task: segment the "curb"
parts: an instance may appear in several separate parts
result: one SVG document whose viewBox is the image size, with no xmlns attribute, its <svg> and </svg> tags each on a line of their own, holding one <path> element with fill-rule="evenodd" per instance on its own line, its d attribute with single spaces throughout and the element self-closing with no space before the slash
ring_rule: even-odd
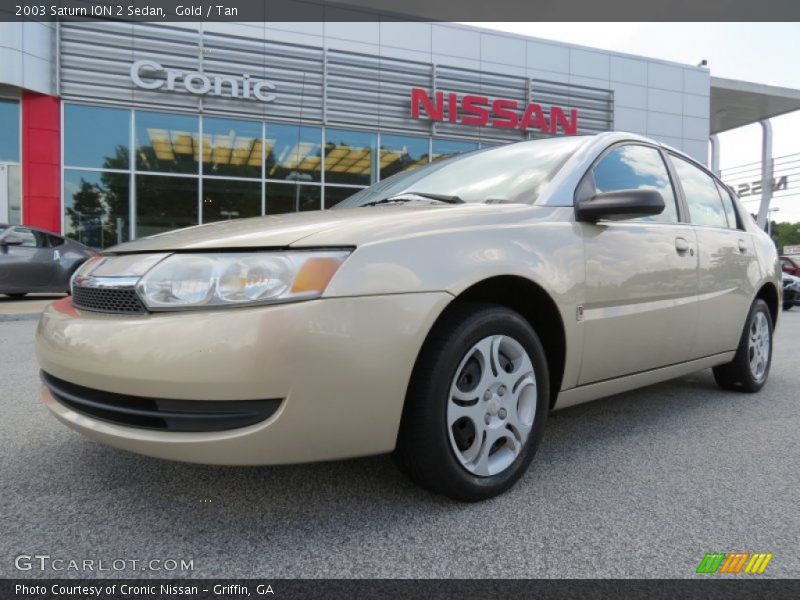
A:
<svg viewBox="0 0 800 600">
<path fill-rule="evenodd" d="M 35 320 L 41 316 L 41 312 L 37 312 L 35 313 L 27 313 L 5 314 L 0 314 L 0 322 L 11 321 Z"/>
</svg>

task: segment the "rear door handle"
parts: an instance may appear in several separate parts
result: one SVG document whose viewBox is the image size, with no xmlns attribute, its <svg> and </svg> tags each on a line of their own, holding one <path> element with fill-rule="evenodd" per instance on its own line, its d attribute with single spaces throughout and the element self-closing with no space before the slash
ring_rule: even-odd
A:
<svg viewBox="0 0 800 600">
<path fill-rule="evenodd" d="M 747 247 L 745 241 L 739 238 L 738 243 L 738 248 L 741 253 L 746 253 L 747 249 Z"/>
<path fill-rule="evenodd" d="M 688 242 L 685 238 L 681 237 L 677 237 L 675 240 L 675 247 L 678 253 L 683 254 L 689 251 L 690 247 Z"/>
</svg>

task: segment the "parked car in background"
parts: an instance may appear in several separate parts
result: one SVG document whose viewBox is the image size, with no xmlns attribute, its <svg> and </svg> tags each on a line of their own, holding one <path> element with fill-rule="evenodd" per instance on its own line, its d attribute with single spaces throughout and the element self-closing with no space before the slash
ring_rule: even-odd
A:
<svg viewBox="0 0 800 600">
<path fill-rule="evenodd" d="M 782 274 L 783 294 L 783 310 L 790 310 L 793 306 L 800 305 L 800 277 L 789 274 L 785 272 Z"/>
<path fill-rule="evenodd" d="M 69 293 L 69 283 L 74 272 L 87 260 L 98 253 L 84 245 L 45 230 L 26 226 L 0 224 L 0 293 L 15 298 L 23 297 L 27 294 L 37 292 L 54 293 Z"/>
<path fill-rule="evenodd" d="M 535 455 L 549 411 L 710 368 L 722 389 L 756 393 L 767 382 L 772 356 L 772 334 L 779 310 L 780 270 L 775 245 L 716 176 L 684 154 L 638 135 L 608 133 L 527 141 L 472 152 L 397 174 L 357 193 L 328 210 L 217 223 L 145 238 L 111 248 L 82 267 L 73 280 L 73 296 L 51 304 L 41 316 L 36 342 L 46 406 L 63 423 L 96 440 L 146 455 L 201 463 L 274 464 L 327 460 L 395 451 L 399 467 L 422 486 L 460 500 L 475 501 L 498 495 L 521 477 Z"/>
<path fill-rule="evenodd" d="M 779 257 L 779 258 L 783 272 L 795 276 L 800 277 L 800 256 L 795 255 L 791 256 L 784 255 Z"/>
</svg>

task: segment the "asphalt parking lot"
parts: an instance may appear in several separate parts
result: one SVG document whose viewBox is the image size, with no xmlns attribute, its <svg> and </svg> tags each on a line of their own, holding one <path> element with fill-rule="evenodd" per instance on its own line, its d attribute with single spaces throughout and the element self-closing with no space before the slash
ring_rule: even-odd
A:
<svg viewBox="0 0 800 600">
<path fill-rule="evenodd" d="M 13 560 L 20 554 L 44 554 L 63 559 L 193 559 L 194 570 L 181 576 L 210 577 L 692 577 L 705 552 L 773 552 L 765 577 L 800 577 L 798 492 L 800 484 L 800 308 L 781 314 L 770 381 L 759 395 L 720 392 L 709 371 L 552 414 L 536 461 L 521 483 L 503 496 L 477 505 L 458 504 L 426 493 L 403 479 L 387 456 L 332 463 L 272 468 L 210 467 L 175 463 L 138 456 L 91 442 L 56 422 L 41 403 L 33 342 L 36 320 L 0 321 L 0 464 L 2 468 L 0 576 L 81 576 L 74 572 L 17 572 Z M 158 576 L 164 573 L 121 571 L 120 576 Z"/>
</svg>

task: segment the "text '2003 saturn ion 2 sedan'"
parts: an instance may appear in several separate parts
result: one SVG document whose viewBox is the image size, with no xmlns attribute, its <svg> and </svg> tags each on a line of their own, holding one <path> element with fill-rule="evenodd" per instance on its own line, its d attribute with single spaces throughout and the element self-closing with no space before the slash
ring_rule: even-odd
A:
<svg viewBox="0 0 800 600">
<path fill-rule="evenodd" d="M 211 224 L 146 238 L 112 248 L 80 269 L 73 280 L 73 296 L 52 304 L 41 317 L 36 338 L 45 402 L 58 419 L 95 440 L 156 457 L 213 464 L 274 464 L 346 458 L 394 451 L 401 468 L 426 488 L 468 502 L 493 496 L 512 486 L 532 461 L 549 411 L 711 367 L 721 387 L 755 393 L 764 385 L 770 369 L 773 330 L 780 307 L 780 271 L 776 249 L 724 185 L 703 167 L 676 151 L 637 136 L 613 133 L 523 142 L 474 152 L 395 175 L 351 196 L 331 210 Z"/>
</svg>

